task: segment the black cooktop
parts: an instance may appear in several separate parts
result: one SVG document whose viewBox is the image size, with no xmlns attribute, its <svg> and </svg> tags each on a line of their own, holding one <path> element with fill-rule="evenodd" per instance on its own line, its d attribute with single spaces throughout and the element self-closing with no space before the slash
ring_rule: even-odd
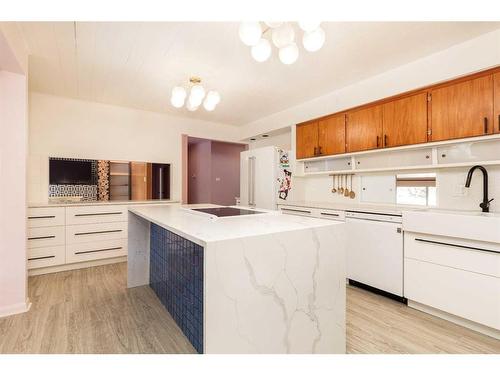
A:
<svg viewBox="0 0 500 375">
<path fill-rule="evenodd" d="M 219 207 L 215 208 L 204 208 L 192 209 L 195 211 L 201 212 L 213 215 L 219 217 L 224 217 L 237 216 L 257 214 L 263 213 L 265 212 L 256 211 L 252 210 L 235 208 L 231 207 Z"/>
</svg>

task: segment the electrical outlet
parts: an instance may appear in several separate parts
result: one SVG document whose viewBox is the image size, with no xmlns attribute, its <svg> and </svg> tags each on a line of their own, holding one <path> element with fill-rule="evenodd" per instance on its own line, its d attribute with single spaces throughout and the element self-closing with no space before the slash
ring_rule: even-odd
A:
<svg viewBox="0 0 500 375">
<path fill-rule="evenodd" d="M 468 188 L 466 188 L 464 184 L 457 184 L 454 186 L 453 195 L 455 197 L 464 197 L 468 195 Z"/>
</svg>

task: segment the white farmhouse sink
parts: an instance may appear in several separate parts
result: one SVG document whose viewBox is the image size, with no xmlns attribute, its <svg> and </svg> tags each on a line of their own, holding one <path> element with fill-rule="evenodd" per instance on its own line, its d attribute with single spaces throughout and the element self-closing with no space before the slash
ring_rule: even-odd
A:
<svg viewBox="0 0 500 375">
<path fill-rule="evenodd" d="M 426 209 L 428 210 L 411 211 L 403 212 L 403 230 L 410 232 L 423 233 L 451 237 L 483 241 L 496 243 L 500 243 L 500 213 L 485 213 L 478 211 L 460 211 L 436 209 Z"/>
</svg>

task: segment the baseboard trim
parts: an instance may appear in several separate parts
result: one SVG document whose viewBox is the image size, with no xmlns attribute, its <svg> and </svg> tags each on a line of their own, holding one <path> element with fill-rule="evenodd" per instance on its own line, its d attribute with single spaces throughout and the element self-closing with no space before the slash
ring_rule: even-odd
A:
<svg viewBox="0 0 500 375">
<path fill-rule="evenodd" d="M 0 308 L 0 318 L 8 316 L 28 312 L 31 307 L 31 303 L 29 299 L 25 299 L 27 300 L 23 303 L 16 304 L 5 307 Z"/>
<path fill-rule="evenodd" d="M 48 267 L 32 269 L 28 270 L 28 276 L 33 276 L 52 273 L 60 272 L 79 269 L 110 264 L 116 263 L 127 262 L 127 255 L 113 258 L 102 259 L 91 261 L 81 262 Z"/>
<path fill-rule="evenodd" d="M 415 309 L 446 320 L 461 326 L 500 340 L 500 330 L 480 324 L 464 318 L 457 316 L 435 308 L 410 300 L 408 300 L 408 306 Z"/>
</svg>

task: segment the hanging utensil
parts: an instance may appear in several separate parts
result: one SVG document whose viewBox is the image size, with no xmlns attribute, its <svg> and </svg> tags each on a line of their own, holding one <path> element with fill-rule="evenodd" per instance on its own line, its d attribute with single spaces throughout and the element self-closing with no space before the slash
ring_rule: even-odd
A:
<svg viewBox="0 0 500 375">
<path fill-rule="evenodd" d="M 335 175 L 332 176 L 333 182 L 333 186 L 331 190 L 332 193 L 336 193 L 337 189 L 336 190 L 337 176 Z"/>
<path fill-rule="evenodd" d="M 356 195 L 354 191 L 353 192 L 352 178 L 352 174 L 350 177 L 351 186 L 351 190 L 349 195 L 351 199 L 354 199 Z"/>
<path fill-rule="evenodd" d="M 349 197 L 348 179 L 348 175 L 346 175 L 346 189 L 344 191 L 344 197 Z"/>
<path fill-rule="evenodd" d="M 340 177 L 340 187 L 338 192 L 339 194 L 343 194 L 344 189 L 343 186 L 343 175 L 338 176 Z"/>
</svg>

